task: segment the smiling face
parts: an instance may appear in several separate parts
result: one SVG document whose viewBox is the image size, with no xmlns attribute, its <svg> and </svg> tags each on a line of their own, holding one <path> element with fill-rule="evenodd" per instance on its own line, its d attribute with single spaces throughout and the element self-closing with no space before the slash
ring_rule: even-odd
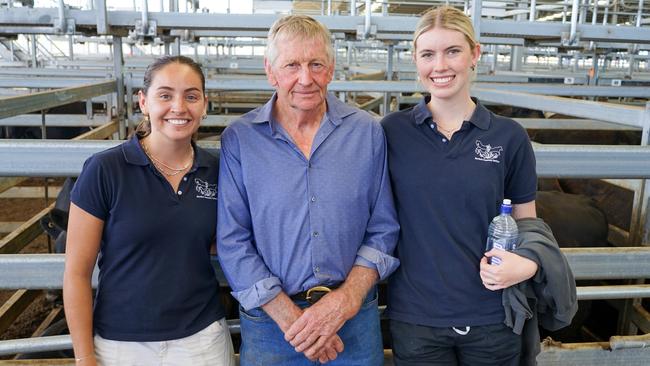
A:
<svg viewBox="0 0 650 366">
<path fill-rule="evenodd" d="M 334 70 L 334 65 L 327 53 L 323 41 L 317 38 L 313 39 L 303 39 L 294 37 L 294 38 L 278 40 L 276 44 L 278 57 L 272 62 L 265 58 L 265 68 L 269 82 L 276 88 L 277 96 L 277 103 L 282 111 L 293 110 L 303 112 L 317 111 L 326 105 L 327 86 L 332 79 Z"/>
<path fill-rule="evenodd" d="M 414 56 L 418 75 L 423 85 L 433 98 L 444 100 L 455 100 L 459 98 L 469 98 L 469 93 L 473 71 L 471 67 L 476 64 L 480 55 L 480 44 L 472 48 L 462 32 L 441 28 L 433 28 L 419 35 L 416 41 Z"/>
<path fill-rule="evenodd" d="M 149 115 L 151 126 L 151 136 L 157 139 L 163 138 L 170 141 L 191 140 L 192 135 L 198 130 L 202 116 L 206 113 L 207 98 L 204 94 L 201 78 L 194 69 L 187 65 L 179 63 L 171 63 L 156 71 L 152 78 L 148 90 L 139 92 L 139 102 L 142 112 Z"/>
</svg>

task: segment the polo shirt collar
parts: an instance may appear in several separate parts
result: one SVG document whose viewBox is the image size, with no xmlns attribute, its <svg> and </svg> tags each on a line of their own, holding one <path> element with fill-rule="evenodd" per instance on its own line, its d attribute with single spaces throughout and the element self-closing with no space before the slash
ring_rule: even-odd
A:
<svg viewBox="0 0 650 366">
<path fill-rule="evenodd" d="M 144 166 L 149 165 L 149 160 L 141 146 L 139 142 L 140 139 L 134 134 L 126 143 L 122 144 L 122 149 L 125 159 L 127 163 L 135 165 Z"/>
<path fill-rule="evenodd" d="M 472 97 L 472 99 L 476 105 L 475 109 L 469 120 L 470 123 L 481 129 L 485 130 L 489 129 L 491 117 L 490 113 L 477 99 Z M 414 108 L 413 114 L 416 125 L 419 125 L 432 118 L 432 115 L 426 104 L 430 101 L 430 96 L 424 96 Z"/>
<path fill-rule="evenodd" d="M 150 164 L 150 162 L 139 142 L 140 139 L 135 134 L 125 142 L 127 143 L 122 144 L 122 150 L 126 162 L 130 164 L 142 166 L 146 166 Z M 195 152 L 195 157 L 196 167 L 209 167 L 209 159 L 208 152 L 202 149 L 197 149 L 195 141 L 191 142 Z"/>
<path fill-rule="evenodd" d="M 356 112 L 356 109 L 338 100 L 334 94 L 328 92 L 326 97 L 327 107 L 325 118 L 323 120 L 329 120 L 336 126 L 340 125 L 343 122 L 344 118 Z M 272 133 L 278 132 L 278 128 L 276 126 L 277 121 L 274 120 L 273 115 L 273 108 L 274 104 L 277 99 L 277 92 L 274 92 L 269 101 L 259 108 L 256 115 L 252 120 L 252 123 L 260 124 L 268 122 Z"/>
</svg>

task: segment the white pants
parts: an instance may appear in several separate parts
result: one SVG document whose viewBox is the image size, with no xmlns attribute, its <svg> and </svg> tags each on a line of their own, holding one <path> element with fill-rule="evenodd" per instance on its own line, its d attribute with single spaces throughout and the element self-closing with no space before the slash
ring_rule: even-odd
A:
<svg viewBox="0 0 650 366">
<path fill-rule="evenodd" d="M 235 366 L 234 350 L 225 318 L 213 323 L 206 328 L 190 336 L 175 340 L 155 342 L 134 342 L 107 340 L 96 334 L 94 338 L 95 354 L 99 365 L 104 366 L 198 366 Z"/>
</svg>

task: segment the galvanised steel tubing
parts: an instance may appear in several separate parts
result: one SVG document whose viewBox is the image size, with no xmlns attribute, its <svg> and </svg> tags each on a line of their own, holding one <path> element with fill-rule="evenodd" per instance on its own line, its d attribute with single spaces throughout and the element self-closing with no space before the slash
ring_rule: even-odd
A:
<svg viewBox="0 0 650 366">
<path fill-rule="evenodd" d="M 12 355 L 19 353 L 23 354 L 30 353 L 65 350 L 72 349 L 72 341 L 70 335 L 60 335 L 56 336 L 51 336 L 28 338 L 8 340 L 0 341 L 0 356 Z M 228 327 L 231 334 L 240 334 L 240 324 L 238 319 L 227 320 Z"/>
<path fill-rule="evenodd" d="M 536 0 L 531 0 L 530 6 L 529 21 L 531 22 L 535 21 L 536 15 L 536 9 L 537 5 L 536 4 Z"/>
<path fill-rule="evenodd" d="M 573 0 L 572 7 L 571 18 L 570 29 L 570 33 L 568 42 L 570 45 L 575 43 L 577 35 L 577 28 L 579 8 L 580 0 Z"/>
<path fill-rule="evenodd" d="M 513 119 L 528 129 L 579 130 L 604 130 L 627 131 L 640 131 L 640 128 L 595 120 L 575 119 L 556 119 L 534 118 L 515 118 Z M 208 115 L 206 119 L 201 122 L 201 126 L 214 127 L 226 127 L 233 121 L 242 115 Z M 51 121 L 51 118 L 60 116 L 58 115 L 50 115 L 47 122 L 48 126 L 63 125 L 76 126 L 81 125 L 85 122 L 88 125 L 100 125 L 104 123 L 98 121 L 104 116 L 100 116 L 97 120 L 89 120 L 84 116 L 77 116 L 77 122 L 72 121 L 68 124 L 64 124 L 65 118 L 62 118 L 59 125 L 57 120 Z M 32 123 L 22 125 L 34 125 L 41 122 L 35 121 Z M 4 125 L 2 124 L 6 120 L 0 120 L 0 125 Z M 5 123 L 8 125 L 14 125 L 16 124 Z M 67 115 L 71 117 L 75 117 L 75 115 Z M 33 117 L 40 117 L 35 115 Z M 139 116 L 135 119 L 141 118 Z"/>
<path fill-rule="evenodd" d="M 507 91 L 546 95 L 557 96 L 587 96 L 610 97 L 628 97 L 647 98 L 650 93 L 647 87 L 624 87 L 600 86 L 549 84 L 523 83 L 519 84 L 511 83 L 503 83 L 475 82 L 474 88 L 494 89 Z"/>
<path fill-rule="evenodd" d="M 103 115 L 94 115 L 92 119 L 89 119 L 86 115 L 58 114 L 48 114 L 46 117 L 46 127 L 71 127 L 88 126 L 97 127 L 107 123 L 110 119 Z M 16 116 L 0 119 L 0 126 L 42 126 L 41 115 L 33 114 L 24 114 Z"/>
<path fill-rule="evenodd" d="M 534 144 L 534 149 L 537 161 L 537 172 L 540 177 L 608 178 L 650 178 L 650 147 L 645 146 L 551 145 Z M 58 177 L 77 176 L 85 160 L 92 154 L 117 145 L 122 141 L 80 141 L 58 140 L 15 140 L 0 140 L 0 176 L 21 176 L 40 177 L 47 176 Z M 221 145 L 213 141 L 199 141 L 199 145 L 215 150 Z"/>
<path fill-rule="evenodd" d="M 10 355 L 18 353 L 28 353 L 63 350 L 72 349 L 72 342 L 69 335 L 61 335 L 57 336 L 53 336 L 28 338 L 0 341 L 0 356 Z"/>
<path fill-rule="evenodd" d="M 5 255 L 0 255 L 0 289 L 40 289 L 53 290 L 62 288 L 65 258 L 65 254 L 9 254 Z M 93 287 L 96 287 L 98 272 L 96 267 L 92 279 Z"/>
<path fill-rule="evenodd" d="M 16 96 L 4 98 L 0 98 L 0 118 L 9 117 L 46 109 L 79 101 L 88 99 L 97 96 L 115 92 L 116 88 L 116 81 L 112 79 L 110 80 L 80 86 L 65 88 L 49 91 L 35 93 L 27 95 Z"/>
<path fill-rule="evenodd" d="M 106 0 L 93 0 L 94 2 L 95 9 L 93 10 L 96 14 L 96 30 L 99 35 L 107 34 L 109 30 L 106 4 Z"/>
<path fill-rule="evenodd" d="M 570 32 L 570 24 L 564 24 L 557 22 L 528 22 L 525 27 L 515 21 L 507 20 L 483 19 L 481 22 L 482 36 L 504 36 L 510 38 L 545 39 L 556 39 L 564 32 Z M 628 42 L 633 43 L 641 43 L 645 44 L 650 43 L 650 28 L 619 25 L 605 25 L 579 24 L 576 31 L 580 33 L 580 41 Z"/>
<path fill-rule="evenodd" d="M 602 248 L 563 248 L 562 250 L 566 256 L 575 276 L 576 280 L 613 279 L 637 279 L 650 278 L 650 247 L 617 247 L 615 248 L 606 247 Z"/>
<path fill-rule="evenodd" d="M 481 20 L 482 8 L 482 0 L 472 0 L 472 4 L 471 17 L 473 28 L 474 26 L 475 35 L 480 38 L 481 36 L 481 26 L 482 18 Z"/>
<path fill-rule="evenodd" d="M 561 248 L 566 256 L 576 280 L 594 280 L 637 279 L 650 278 L 650 247 L 624 247 L 608 248 Z M 1 254 L 0 259 L 0 289 L 61 289 L 65 259 L 65 254 Z M 612 296 L 609 298 L 621 298 L 650 297 L 650 285 L 627 285 L 623 286 L 591 286 L 583 287 L 581 299 L 593 299 L 601 288 L 600 296 Z M 95 267 L 92 282 L 94 287 L 97 283 L 98 271 Z"/>
<path fill-rule="evenodd" d="M 0 141 L 0 176 L 60 177 L 77 176 L 80 172 L 84 161 L 93 154 L 117 145 L 123 142 L 118 140 L 108 141 L 35 140 L 19 140 L 5 139 Z M 219 149 L 219 142 L 209 141 L 199 141 L 199 145 L 211 150 Z"/>
<path fill-rule="evenodd" d="M 605 130 L 626 131 L 640 131 L 640 128 L 631 126 L 626 126 L 609 122 L 605 122 L 596 120 L 578 119 L 557 119 L 535 118 L 512 118 L 516 121 L 521 124 L 524 128 L 529 129 L 562 130 L 596 130 L 601 131 Z"/>
<path fill-rule="evenodd" d="M 159 12 L 148 12 L 148 19 L 156 22 L 158 29 L 216 30 L 265 32 L 280 15 L 254 14 L 250 15 L 244 14 L 179 13 Z M 480 24 L 481 36 L 498 36 L 510 38 L 527 38 L 531 39 L 548 38 L 560 39 L 562 32 L 570 32 L 570 25 L 557 22 L 530 22 L 523 28 L 519 22 L 508 20 L 482 19 Z M 48 34 L 47 26 L 54 27 L 54 22 L 57 17 L 56 9 L 42 8 L 12 8 L 0 13 L 0 33 L 31 33 L 35 27 L 43 27 L 37 31 Z M 650 43 L 650 29 L 644 27 L 580 24 L 576 26 L 581 40 L 630 42 L 635 43 Z M 372 24 L 377 27 L 377 35 L 390 34 L 392 39 L 409 40 L 415 28 L 418 17 L 396 16 L 372 17 Z M 333 32 L 343 32 L 356 34 L 359 25 L 364 25 L 364 16 L 314 16 Z M 108 27 L 132 29 L 140 18 L 140 12 L 134 11 L 107 11 Z M 74 19 L 77 28 L 93 29 L 97 27 L 97 11 L 68 9 L 66 17 Z M 53 28 L 49 33 L 54 33 Z"/>
<path fill-rule="evenodd" d="M 58 0 L 58 16 L 59 18 L 57 23 L 54 27 L 61 32 L 65 31 L 66 22 L 65 15 L 65 7 L 64 0 Z"/>
<path fill-rule="evenodd" d="M 26 75 L 30 77 L 40 77 L 44 76 L 53 77 L 59 76 L 60 77 L 67 77 L 71 76 L 79 78 L 99 78 L 104 79 L 112 72 L 98 70 L 70 69 L 45 69 L 41 68 L 37 69 L 32 69 L 7 68 L 0 71 L 0 76 Z"/>
<path fill-rule="evenodd" d="M 533 144 L 537 163 L 536 169 L 539 177 L 550 178 L 644 178 L 650 177 L 650 147 L 646 146 L 582 145 L 549 145 Z"/>
<path fill-rule="evenodd" d="M 148 0 L 142 0 L 141 3 L 142 8 L 141 12 L 141 16 L 142 28 L 143 33 L 147 33 L 148 23 Z"/>
<path fill-rule="evenodd" d="M 372 14 L 371 0 L 366 0 L 365 3 L 364 31 L 363 38 L 365 39 L 369 38 L 370 33 L 371 29 L 371 12 Z"/>
<path fill-rule="evenodd" d="M 638 97 L 642 98 L 648 96 L 648 89 L 644 87 L 619 87 L 597 86 L 567 85 L 525 84 L 505 83 L 484 83 L 480 82 L 474 84 L 473 89 L 495 89 L 494 92 L 499 93 L 503 91 L 521 92 L 524 97 L 528 96 L 533 100 L 539 96 L 532 94 L 542 94 L 568 96 L 595 96 L 626 97 Z M 426 90 L 417 81 L 346 81 L 336 80 L 329 83 L 328 90 L 335 92 L 371 92 L 406 93 Z M 275 89 L 264 79 L 247 78 L 249 79 L 212 79 L 206 80 L 206 90 L 212 90 L 267 91 L 271 91 Z M 134 78 L 132 88 L 142 88 L 143 80 Z M 573 99 L 559 99 L 566 104 L 581 102 Z M 499 97 L 501 102 L 511 100 Z M 482 95 L 488 96 L 487 90 Z M 593 119 L 602 119 L 600 118 L 585 117 Z M 531 109 L 540 109 L 533 106 Z M 621 106 L 612 104 L 612 106 Z"/>
<path fill-rule="evenodd" d="M 618 299 L 627 299 L 646 298 L 650 298 L 650 285 L 621 285 L 617 286 L 583 286 L 577 287 L 577 296 L 578 300 L 589 300 Z"/>
<path fill-rule="evenodd" d="M 554 112 L 587 119 L 596 119 L 604 121 L 639 127 L 643 127 L 644 108 L 617 104 L 580 100 L 551 96 L 542 96 L 540 95 L 474 87 L 471 94 L 483 101 L 505 104 L 513 106 L 522 107 L 538 110 Z"/>
</svg>

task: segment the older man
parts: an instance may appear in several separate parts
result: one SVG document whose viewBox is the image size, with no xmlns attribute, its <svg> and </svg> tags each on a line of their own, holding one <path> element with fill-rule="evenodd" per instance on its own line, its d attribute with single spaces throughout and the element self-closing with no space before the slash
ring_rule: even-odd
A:
<svg viewBox="0 0 650 366">
<path fill-rule="evenodd" d="M 221 165 L 219 182 L 218 251 L 221 264 L 233 290 L 233 295 L 239 300 L 242 337 L 241 365 L 313 365 L 315 361 L 350 366 L 383 365 L 383 357 L 375 283 L 393 272 L 400 263 L 392 255 L 399 231 L 387 172 L 385 139 L 381 127 L 366 113 L 342 103 L 326 91 L 334 73 L 334 52 L 329 31 L 321 24 L 310 17 L 292 15 L 278 20 L 269 32 L 265 61 L 266 77 L 277 90 L 269 102 L 234 122 L 223 134 L 221 140 Z"/>
</svg>

